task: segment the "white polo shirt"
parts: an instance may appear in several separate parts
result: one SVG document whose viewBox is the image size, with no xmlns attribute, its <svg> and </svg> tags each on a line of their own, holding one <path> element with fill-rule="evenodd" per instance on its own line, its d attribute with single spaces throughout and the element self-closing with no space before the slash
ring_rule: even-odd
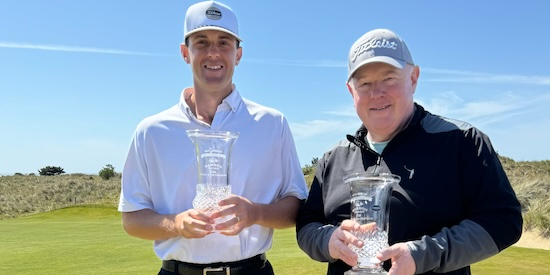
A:
<svg viewBox="0 0 550 275">
<path fill-rule="evenodd" d="M 176 214 L 192 208 L 192 201 L 195 196 L 198 177 L 194 148 L 191 140 L 187 137 L 186 130 L 199 129 L 206 129 L 238 132 L 239 136 L 233 147 L 231 158 L 231 171 L 229 180 L 232 189 L 232 193 L 246 198 L 253 202 L 267 204 L 287 196 L 293 196 L 304 200 L 307 196 L 307 189 L 291 132 L 285 117 L 278 111 L 242 98 L 236 88 L 223 101 L 218 107 L 211 126 L 196 119 L 184 98 L 194 91 L 191 87 L 182 91 L 179 104 L 155 115 L 146 118 L 138 125 L 131 143 L 123 171 L 121 195 L 118 210 L 122 212 L 129 212 L 145 209 L 151 209 L 161 214 Z M 245 229 L 238 236 L 227 236 L 216 233 L 199 239 L 190 239 L 179 237 L 154 241 L 155 254 L 162 260 L 176 260 L 195 263 L 230 262 L 245 259 L 267 251 L 272 245 L 273 229 L 258 225 L 254 225 Z"/>
</svg>

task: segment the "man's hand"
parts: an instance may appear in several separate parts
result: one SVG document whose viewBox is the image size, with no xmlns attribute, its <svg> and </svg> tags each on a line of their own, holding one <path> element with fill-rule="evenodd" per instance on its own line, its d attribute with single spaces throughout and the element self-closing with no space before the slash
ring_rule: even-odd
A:
<svg viewBox="0 0 550 275">
<path fill-rule="evenodd" d="M 176 223 L 179 225 L 178 230 L 178 234 L 186 238 L 202 238 L 208 235 L 213 233 L 214 225 L 214 219 L 209 216 L 194 209 L 190 209 L 177 215 L 176 218 Z"/>
<path fill-rule="evenodd" d="M 351 244 L 358 247 L 363 247 L 363 242 L 361 241 L 350 232 L 360 230 L 360 225 L 354 221 L 348 220 L 344 220 L 341 224 L 333 233 L 330 238 L 329 243 L 329 253 L 331 257 L 335 259 L 339 259 L 343 261 L 347 264 L 354 267 L 357 263 L 358 255 L 350 249 L 348 245 Z"/>
<path fill-rule="evenodd" d="M 382 261 L 386 260 L 391 259 L 392 266 L 389 271 L 388 275 L 412 275 L 416 270 L 416 265 L 412 257 L 409 249 L 406 243 L 397 243 L 378 253 L 377 258 Z"/>
<path fill-rule="evenodd" d="M 218 218 L 228 216 L 232 216 L 232 218 L 225 222 L 215 225 L 215 229 L 219 231 L 220 234 L 232 236 L 237 235 L 244 229 L 256 223 L 257 219 L 258 219 L 254 203 L 245 198 L 240 196 L 233 195 L 219 202 L 219 204 L 222 208 L 222 210 L 212 213 L 211 218 L 215 219 Z"/>
</svg>

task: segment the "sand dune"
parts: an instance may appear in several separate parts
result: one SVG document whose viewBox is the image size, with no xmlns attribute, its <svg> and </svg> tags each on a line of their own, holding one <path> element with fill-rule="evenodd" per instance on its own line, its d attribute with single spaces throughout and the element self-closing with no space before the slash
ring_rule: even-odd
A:
<svg viewBox="0 0 550 275">
<path fill-rule="evenodd" d="M 529 231 L 524 231 L 521 238 L 520 239 L 514 246 L 529 248 L 534 248 L 541 249 L 550 250 L 550 238 L 543 238 L 538 231 L 531 230 Z"/>
</svg>

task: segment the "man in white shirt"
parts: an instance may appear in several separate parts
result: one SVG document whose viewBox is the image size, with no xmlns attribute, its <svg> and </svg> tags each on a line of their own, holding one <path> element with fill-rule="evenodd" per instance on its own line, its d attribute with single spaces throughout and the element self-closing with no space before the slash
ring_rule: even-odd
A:
<svg viewBox="0 0 550 275">
<path fill-rule="evenodd" d="M 129 149 L 123 172 L 119 209 L 126 232 L 133 236 L 154 241 L 154 251 L 163 262 L 160 274 L 273 274 L 273 270 L 264 253 L 272 247 L 273 229 L 294 226 L 297 211 L 301 201 L 307 197 L 307 189 L 297 155 L 293 138 L 285 117 L 278 111 L 242 98 L 232 80 L 234 70 L 243 55 L 236 14 L 228 7 L 215 1 L 206 1 L 190 6 L 186 15 L 184 35 L 185 42 L 181 44 L 181 53 L 186 63 L 190 64 L 193 74 L 193 86 L 183 90 L 178 104 L 155 115 L 145 118 L 137 127 Z M 194 129 L 203 130 L 239 132 L 239 136 L 231 151 L 231 172 L 228 176 L 233 194 L 218 204 L 226 209 L 217 212 L 205 213 L 193 208 L 192 201 L 195 195 L 198 176 L 194 147 L 185 131 Z M 213 219 L 228 215 L 232 218 L 217 225 Z"/>
</svg>

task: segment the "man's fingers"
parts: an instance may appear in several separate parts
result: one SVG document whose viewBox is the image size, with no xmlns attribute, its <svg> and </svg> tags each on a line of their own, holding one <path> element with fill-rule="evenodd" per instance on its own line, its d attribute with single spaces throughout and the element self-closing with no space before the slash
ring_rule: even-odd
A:
<svg viewBox="0 0 550 275">
<path fill-rule="evenodd" d="M 240 196 L 232 195 L 218 202 L 218 205 L 221 206 L 234 205 L 239 203 L 243 200 L 242 199 Z"/>
<path fill-rule="evenodd" d="M 397 243 L 393 245 L 377 254 L 377 258 L 382 261 L 386 260 L 391 259 L 392 267 L 388 274 L 413 274 L 416 270 L 416 264 L 413 259 L 411 255 L 410 251 L 406 243 Z"/>
<path fill-rule="evenodd" d="M 377 254 L 376 256 L 379 260 L 384 261 L 389 259 L 393 257 L 395 257 L 399 255 L 399 252 L 392 246 L 390 246 L 390 247 L 383 250 L 378 253 Z"/>
<path fill-rule="evenodd" d="M 371 222 L 371 223 L 364 224 L 360 225 L 360 226 L 359 230 L 363 232 L 374 231 L 377 227 L 376 228 L 376 224 L 375 222 Z"/>
<path fill-rule="evenodd" d="M 214 220 L 208 215 L 194 209 L 192 209 L 181 214 L 180 222 L 180 226 L 179 230 L 181 235 L 187 238 L 200 238 L 212 233 L 211 231 L 214 229 Z"/>
<path fill-rule="evenodd" d="M 357 264 L 358 256 L 350 247 L 350 245 L 361 247 L 363 246 L 363 242 L 362 242 L 349 231 L 343 228 L 359 229 L 359 225 L 356 223 L 348 220 L 348 222 L 344 221 L 344 223 L 334 231 L 330 239 L 329 244 L 329 252 L 332 258 L 343 260 L 342 261 L 351 266 L 355 266 Z"/>
<path fill-rule="evenodd" d="M 349 220 L 345 220 L 341 223 L 340 228 L 345 231 L 349 231 L 358 230 L 360 229 L 360 225 L 356 222 L 348 219 Z"/>
<path fill-rule="evenodd" d="M 339 259 L 351 266 L 355 266 L 357 263 L 358 259 L 358 255 L 351 250 L 348 246 L 342 243 L 340 247 L 338 248 L 339 252 Z"/>
<path fill-rule="evenodd" d="M 344 231 L 342 232 L 343 236 L 342 241 L 347 247 L 349 243 L 350 244 L 360 248 L 363 246 L 363 242 L 352 233 L 348 231 Z"/>
</svg>

